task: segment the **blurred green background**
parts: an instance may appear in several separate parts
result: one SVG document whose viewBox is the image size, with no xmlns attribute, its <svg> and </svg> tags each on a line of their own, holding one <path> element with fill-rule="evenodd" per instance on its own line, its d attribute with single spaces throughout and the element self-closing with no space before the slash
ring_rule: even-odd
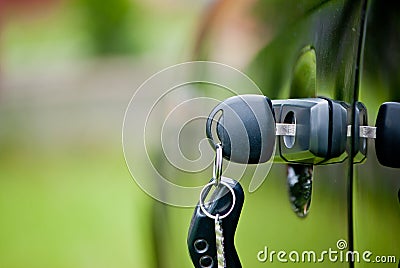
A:
<svg viewBox="0 0 400 268">
<path fill-rule="evenodd" d="M 0 212 L 0 267 L 154 267 L 156 263 L 151 238 L 150 206 L 155 202 L 137 187 L 127 170 L 122 152 L 121 137 L 122 121 L 127 104 L 138 86 L 152 74 L 169 65 L 188 59 L 196 26 L 205 2 L 193 1 L 140 1 L 125 0 L 105 1 L 83 0 L 60 1 L 44 0 L 2 1 L 0 3 Z"/>
<path fill-rule="evenodd" d="M 135 183 L 126 167 L 121 144 L 121 131 L 124 112 L 133 93 L 145 79 L 165 67 L 194 58 L 210 59 L 244 69 L 255 55 L 283 29 L 300 18 L 312 7 L 322 1 L 304 1 L 294 9 L 288 1 L 270 0 L 254 9 L 252 1 L 220 1 L 222 6 L 212 6 L 217 1 L 152 0 L 148 1 L 130 0 L 101 1 L 89 0 L 0 0 L 0 267 L 192 267 L 186 248 L 186 237 L 192 210 L 165 206 L 146 195 Z M 274 165 L 268 179 L 268 187 L 264 186 L 255 194 L 248 195 L 238 231 L 237 244 L 240 257 L 249 268 L 257 265 L 256 253 L 267 245 L 273 248 L 294 250 L 325 249 L 327 244 L 333 247 L 338 239 L 346 238 L 347 232 L 345 178 L 348 167 L 346 163 L 337 167 L 324 167 L 324 172 L 338 179 L 339 183 L 322 176 L 314 183 L 312 211 L 305 221 L 300 219 L 291 211 L 286 192 L 286 181 L 280 177 L 286 172 L 284 165 Z M 386 87 L 385 80 L 366 74 L 360 98 L 368 105 L 372 125 L 380 103 L 398 95 L 372 89 Z M 391 232 L 397 227 L 390 224 L 399 220 L 397 207 L 388 209 L 386 232 Z M 372 214 L 379 219 L 382 209 L 378 206 L 359 214 L 367 223 Z M 371 244 L 385 245 L 388 237 L 383 235 L 379 241 L 372 239 Z M 383 185 L 375 200 L 391 186 L 387 183 Z M 276 88 L 273 96 L 287 96 Z M 215 15 L 209 8 L 224 10 Z M 298 230 L 313 230 L 312 236 Z M 399 248 L 398 242 L 392 242 L 392 248 Z M 364 226 L 360 233 L 371 231 Z M 322 174 L 322 169 L 318 169 L 315 176 Z M 277 11 L 287 11 L 284 17 Z"/>
</svg>

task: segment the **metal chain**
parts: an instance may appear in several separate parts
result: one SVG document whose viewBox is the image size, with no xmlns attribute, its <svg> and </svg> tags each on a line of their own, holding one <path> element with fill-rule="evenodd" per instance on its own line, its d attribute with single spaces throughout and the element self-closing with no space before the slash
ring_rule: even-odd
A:
<svg viewBox="0 0 400 268">
<path fill-rule="evenodd" d="M 215 218 L 215 230 L 216 238 L 217 256 L 218 268 L 225 268 L 226 266 L 224 248 L 224 240 L 222 227 L 222 223 L 219 217 L 219 214 L 217 214 Z"/>
</svg>

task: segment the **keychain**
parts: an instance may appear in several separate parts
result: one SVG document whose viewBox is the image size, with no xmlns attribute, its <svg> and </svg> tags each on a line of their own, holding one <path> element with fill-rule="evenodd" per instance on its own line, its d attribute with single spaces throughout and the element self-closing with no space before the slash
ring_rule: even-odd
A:
<svg viewBox="0 0 400 268">
<path fill-rule="evenodd" d="M 197 205 L 190 225 L 187 242 L 190 255 L 193 263 L 196 268 L 242 268 L 234 243 L 234 237 L 244 200 L 244 193 L 242 187 L 237 181 L 221 176 L 222 172 L 222 146 L 217 143 L 213 172 L 213 177 L 209 183 L 204 186 L 200 194 L 200 199 Z M 210 192 L 212 187 L 216 187 L 208 201 L 205 201 L 207 196 Z"/>
</svg>

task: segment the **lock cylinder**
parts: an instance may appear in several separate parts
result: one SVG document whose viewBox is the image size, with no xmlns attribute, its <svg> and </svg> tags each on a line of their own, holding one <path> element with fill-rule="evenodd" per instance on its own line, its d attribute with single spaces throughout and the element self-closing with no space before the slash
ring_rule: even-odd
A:
<svg viewBox="0 0 400 268">
<path fill-rule="evenodd" d="M 354 135 L 355 139 L 353 145 L 353 163 L 362 163 L 366 159 L 368 146 L 368 139 L 362 135 L 361 131 L 363 127 L 368 126 L 368 119 L 367 110 L 364 104 L 358 101 L 355 105 L 355 117 L 354 128 L 355 126 Z M 348 127 L 349 125 L 348 133 L 349 140 L 352 134 L 351 131 L 352 120 L 350 110 L 350 106 L 348 106 Z M 351 150 L 350 146 L 351 144 L 350 140 L 348 141 L 346 150 L 349 155 L 351 154 Z"/>
<path fill-rule="evenodd" d="M 295 137 L 285 136 L 278 136 L 277 140 L 279 154 L 275 160 L 282 160 L 285 162 L 304 164 L 317 164 L 330 163 L 345 158 L 346 143 L 347 137 L 347 110 L 341 104 L 325 98 L 309 98 L 307 99 L 299 99 L 277 100 L 272 101 L 276 117 L 276 121 L 280 123 L 290 123 L 295 125 L 296 133 Z"/>
</svg>

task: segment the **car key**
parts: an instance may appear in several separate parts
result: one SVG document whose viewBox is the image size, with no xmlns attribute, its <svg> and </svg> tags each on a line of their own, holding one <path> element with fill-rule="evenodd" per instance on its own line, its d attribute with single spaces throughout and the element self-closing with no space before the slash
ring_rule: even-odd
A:
<svg viewBox="0 0 400 268">
<path fill-rule="evenodd" d="M 234 245 L 234 237 L 244 200 L 244 193 L 242 187 L 237 181 L 221 176 L 222 172 L 222 148 L 220 144 L 216 144 L 216 154 L 213 172 L 213 177 L 209 183 L 204 186 L 200 194 L 200 199 L 197 205 L 190 225 L 187 242 L 190 255 L 193 263 L 196 268 L 220 268 L 224 267 L 235 268 L 240 268 L 241 264 Z M 204 201 L 214 185 L 215 187 L 208 202 Z"/>
<path fill-rule="evenodd" d="M 240 184 L 230 178 L 222 177 L 219 186 L 215 189 L 210 198 L 211 202 L 203 203 L 205 201 L 200 201 L 196 208 L 191 221 L 187 242 L 190 255 L 195 268 L 201 268 L 208 267 L 213 268 L 218 268 L 218 258 L 217 249 L 221 250 L 225 261 L 225 267 L 234 268 L 238 268 L 242 267 L 234 244 L 234 237 L 240 215 L 244 200 L 244 193 Z M 201 195 L 203 199 L 214 184 L 213 180 L 204 187 Z M 218 247 L 217 242 L 224 245 Z"/>
<path fill-rule="evenodd" d="M 245 164 L 255 164 L 267 162 L 273 154 L 275 146 L 275 140 L 276 126 L 272 108 L 272 103 L 268 98 L 262 95 L 237 95 L 229 98 L 218 104 L 211 112 L 206 122 L 206 134 L 211 143 L 215 143 L 219 139 L 223 148 L 223 156 L 227 159 L 233 162 Z M 214 123 L 216 128 L 216 136 L 214 136 L 212 131 Z"/>
</svg>

